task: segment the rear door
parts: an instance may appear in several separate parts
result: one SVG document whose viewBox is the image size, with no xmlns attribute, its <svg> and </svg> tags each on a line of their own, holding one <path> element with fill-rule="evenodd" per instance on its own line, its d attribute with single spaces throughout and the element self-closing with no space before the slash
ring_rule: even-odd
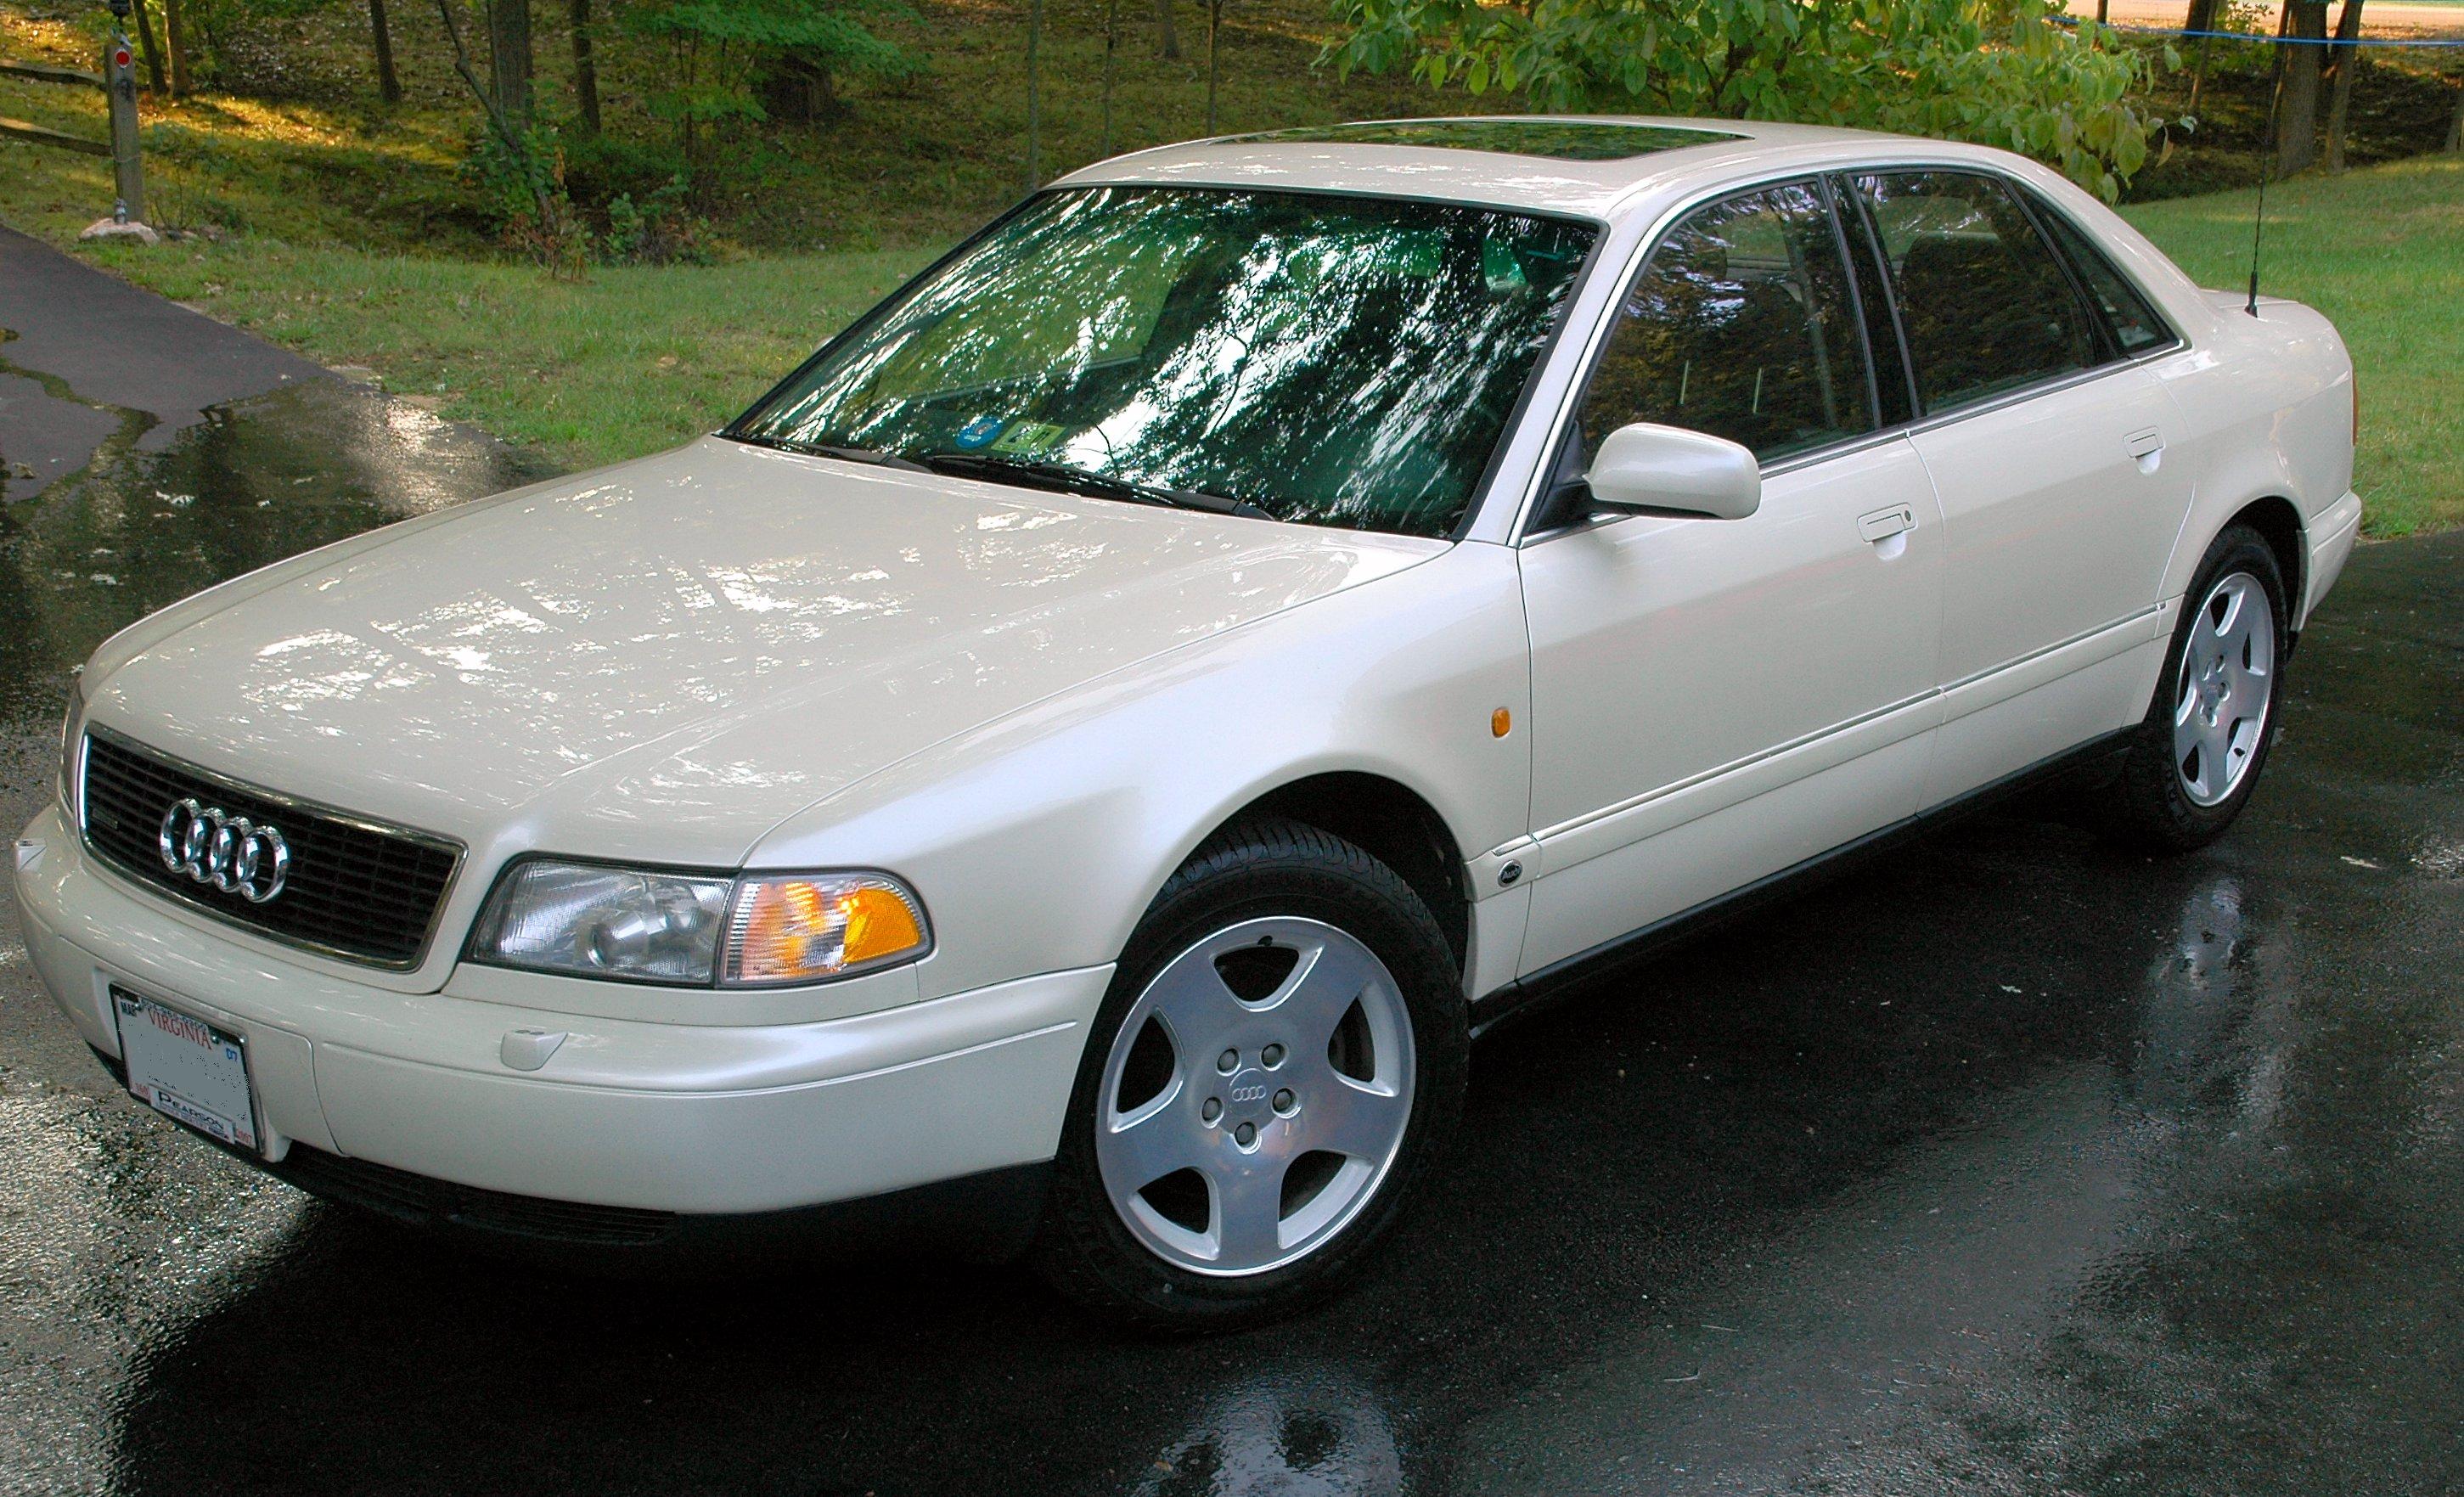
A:
<svg viewBox="0 0 2464 1497">
<path fill-rule="evenodd" d="M 2167 448 L 2183 423 L 2170 397 L 2091 301 L 2011 183 L 1986 172 L 1930 168 L 1860 173 L 1852 183 L 1891 283 L 1913 374 L 1917 422 L 1911 438 L 1943 505 L 1943 732 L 1926 799 L 1944 801 L 2138 717 L 2146 708 L 2141 655 L 2154 638 L 2162 573 L 2189 502 L 2191 464 L 2168 459 Z"/>
<path fill-rule="evenodd" d="M 1914 809 L 1933 717 L 1942 528 L 1925 470 L 1905 436 L 1882 434 L 1904 412 L 1880 399 L 1829 189 L 1818 180 L 1756 187 L 1695 209 L 1664 234 L 1627 290 L 1577 407 L 1561 473 L 1577 475 L 1609 431 L 1639 420 L 1706 431 L 1749 447 L 1764 463 L 1762 506 L 1747 519 L 1636 516 L 1564 523 L 1527 538 L 1520 552 L 1532 650 L 1534 885 L 1522 970 L 1529 973 L 1835 847 Z"/>
</svg>

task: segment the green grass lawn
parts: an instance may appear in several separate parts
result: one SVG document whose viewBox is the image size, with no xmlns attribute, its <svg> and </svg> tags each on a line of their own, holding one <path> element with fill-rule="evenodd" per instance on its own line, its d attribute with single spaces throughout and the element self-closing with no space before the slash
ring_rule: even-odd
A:
<svg viewBox="0 0 2464 1497">
<path fill-rule="evenodd" d="M 329 363 L 373 367 L 387 387 L 580 469 L 657 451 L 715 428 L 783 376 L 831 333 L 886 295 L 935 253 L 924 249 L 749 257 L 713 266 L 600 268 L 583 282 L 558 281 L 528 266 L 242 241 L 87 249 L 87 256 L 139 283 Z"/>
<path fill-rule="evenodd" d="M 246 235 L 224 242 L 84 250 L 99 264 L 328 363 L 373 365 L 388 385 L 579 468 L 654 451 L 717 426 L 929 256 L 931 248 L 745 257 L 715 266 L 598 270 L 583 284 L 558 282 L 528 267 L 330 248 L 304 249 Z M 2360 371 L 2364 432 L 2357 477 L 2373 537 L 2401 535 L 2464 524 L 2464 408 L 2449 393 L 2464 338 L 2464 158 L 2426 158 L 2335 177 L 2308 176 L 2270 188 L 2266 290 L 2321 307 L 2342 327 Z M 2246 275 L 2252 196 L 2242 191 L 2136 207 L 2128 214 L 2204 285 L 2237 287 Z"/>
</svg>

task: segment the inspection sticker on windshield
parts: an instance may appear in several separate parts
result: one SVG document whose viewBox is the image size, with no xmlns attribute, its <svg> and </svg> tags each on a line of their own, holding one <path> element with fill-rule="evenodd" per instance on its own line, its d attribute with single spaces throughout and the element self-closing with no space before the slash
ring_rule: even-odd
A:
<svg viewBox="0 0 2464 1497">
<path fill-rule="evenodd" d="M 980 415 L 968 421 L 953 437 L 954 445 L 962 450 L 973 451 L 980 449 L 991 443 L 999 436 L 1006 423 L 1005 418 L 992 415 Z"/>
<path fill-rule="evenodd" d="M 1029 421 L 1020 421 L 1012 424 L 989 448 L 995 453 L 1028 454 L 1044 451 L 1057 446 L 1067 437 L 1068 429 L 1059 425 Z"/>
<path fill-rule="evenodd" d="M 259 1146 L 244 1041 L 189 1015 L 115 986 L 109 989 L 117 1018 L 128 1089 L 137 1098 L 159 1111 L 227 1144 L 253 1150 Z"/>
</svg>

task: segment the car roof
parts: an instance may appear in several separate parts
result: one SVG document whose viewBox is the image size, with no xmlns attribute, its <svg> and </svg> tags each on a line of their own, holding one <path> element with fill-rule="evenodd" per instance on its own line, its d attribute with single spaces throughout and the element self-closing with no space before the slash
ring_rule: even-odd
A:
<svg viewBox="0 0 2464 1497">
<path fill-rule="evenodd" d="M 1367 121 L 1215 138 L 1156 147 L 1099 162 L 1062 179 L 1056 186 L 1176 185 L 1339 191 L 1474 203 L 1613 220 L 1657 200 L 1745 177 L 1881 160 L 1965 161 L 2009 168 L 2022 159 L 1982 147 L 1845 129 L 1776 122 L 1620 116 L 1486 116 Z"/>
</svg>

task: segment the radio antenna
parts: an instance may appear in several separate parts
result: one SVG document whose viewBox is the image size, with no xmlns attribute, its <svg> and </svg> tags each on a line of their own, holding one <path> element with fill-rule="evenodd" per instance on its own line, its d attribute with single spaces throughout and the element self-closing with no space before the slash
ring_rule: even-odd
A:
<svg viewBox="0 0 2464 1497">
<path fill-rule="evenodd" d="M 2291 8 L 2287 6 L 2279 22 L 2267 127 L 2265 135 L 2254 225 L 2253 245 L 2246 311 L 2253 319 L 2259 316 L 2258 299 L 2266 187 L 2280 150 L 2280 108 L 2284 87 L 2286 37 L 2290 34 Z"/>
</svg>

